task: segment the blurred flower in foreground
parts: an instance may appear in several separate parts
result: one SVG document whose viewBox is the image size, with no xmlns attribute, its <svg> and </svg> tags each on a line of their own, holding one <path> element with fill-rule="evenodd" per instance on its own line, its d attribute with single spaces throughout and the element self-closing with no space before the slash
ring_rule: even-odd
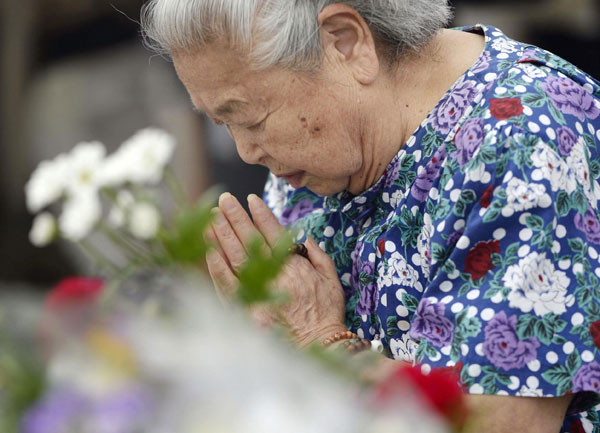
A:
<svg viewBox="0 0 600 433">
<path fill-rule="evenodd" d="M 36 216 L 29 234 L 29 239 L 32 244 L 37 247 L 42 247 L 51 243 L 54 239 L 57 232 L 57 228 L 56 221 L 53 215 L 48 212 L 43 212 Z"/>
<path fill-rule="evenodd" d="M 28 209 L 34 214 L 52 205 L 53 207 L 36 217 L 29 238 L 35 246 L 45 246 L 58 237 L 77 243 L 104 275 L 116 277 L 125 274 L 135 267 L 158 267 L 182 262 L 181 257 L 186 257 L 185 263 L 196 265 L 204 256 L 207 247 L 202 234 L 209 221 L 211 204 L 207 199 L 194 205 L 187 204 L 184 191 L 168 166 L 175 147 L 175 137 L 157 128 L 147 128 L 136 133 L 108 157 L 104 145 L 99 142 L 85 142 L 77 144 L 68 154 L 61 154 L 53 160 L 41 162 L 32 175 L 25 188 Z M 177 206 L 172 216 L 163 216 L 159 207 L 157 185 L 163 181 L 170 189 Z M 108 256 L 87 239 L 93 234 L 102 237 L 117 248 L 119 254 Z M 53 212 L 58 207 L 58 224 L 53 224 Z"/>
<path fill-rule="evenodd" d="M 105 283 L 101 279 L 81 277 L 69 277 L 60 281 L 52 290 L 48 295 L 46 301 L 48 308 L 55 309 L 70 307 L 84 303 L 91 303 L 95 301 L 101 293 Z"/>
</svg>

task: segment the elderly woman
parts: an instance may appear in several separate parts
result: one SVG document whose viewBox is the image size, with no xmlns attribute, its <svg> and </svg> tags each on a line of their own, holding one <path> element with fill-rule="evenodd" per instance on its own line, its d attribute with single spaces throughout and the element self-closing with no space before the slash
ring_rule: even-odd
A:
<svg viewBox="0 0 600 433">
<path fill-rule="evenodd" d="M 284 227 L 294 227 L 307 248 L 306 258 L 296 255 L 288 263 L 277 285 L 291 294 L 292 302 L 275 315 L 291 327 L 300 345 L 321 341 L 360 348 L 381 343 L 391 359 L 420 363 L 424 369 L 455 367 L 476 413 L 481 415 L 478 432 L 580 432 L 600 428 L 595 406 L 600 388 L 600 263 L 600 228 L 598 204 L 600 197 L 600 84 L 564 60 L 538 48 L 513 41 L 496 28 L 481 25 L 466 29 L 444 30 L 451 14 L 446 0 L 152 0 L 143 13 L 145 32 L 158 49 L 169 53 L 196 109 L 228 128 L 244 161 L 271 169 L 264 202 L 254 195 L 248 198 L 252 219 L 231 194 L 222 195 L 212 237 L 220 247 L 206 259 L 215 284 L 226 294 L 234 292 L 249 242 L 259 233 L 268 245 L 274 245 Z M 263 311 L 260 320 L 271 320 Z"/>
</svg>

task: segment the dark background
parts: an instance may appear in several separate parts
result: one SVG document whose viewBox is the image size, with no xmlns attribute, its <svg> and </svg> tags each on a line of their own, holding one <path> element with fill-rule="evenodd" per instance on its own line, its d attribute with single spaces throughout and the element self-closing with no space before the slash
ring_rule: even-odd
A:
<svg viewBox="0 0 600 433">
<path fill-rule="evenodd" d="M 38 162 L 68 150 L 79 141 L 96 139 L 104 142 L 110 151 L 137 130 L 151 125 L 165 128 L 176 135 L 179 143 L 174 163 L 176 170 L 192 195 L 197 195 L 216 182 L 239 197 L 261 192 L 267 174 L 263 168 L 246 166 L 237 156 L 234 146 L 225 131 L 212 126 L 200 116 L 192 113 L 187 95 L 177 80 L 169 62 L 143 49 L 137 22 L 142 0 L 4 0 L 0 5 L 0 237 L 0 286 L 18 288 L 24 282 L 44 289 L 68 274 L 85 272 L 85 268 L 75 249 L 60 243 L 40 250 L 31 246 L 27 238 L 32 219 L 25 209 L 23 187 Z M 596 77 L 600 77 L 600 8 L 595 0 L 483 1 L 453 1 L 456 14 L 454 25 L 489 24 L 500 28 L 510 37 L 535 44 L 554 52 Z"/>
</svg>

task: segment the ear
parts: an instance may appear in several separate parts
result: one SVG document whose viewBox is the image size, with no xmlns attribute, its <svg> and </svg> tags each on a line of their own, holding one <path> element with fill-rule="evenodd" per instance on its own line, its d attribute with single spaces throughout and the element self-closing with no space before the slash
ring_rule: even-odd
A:
<svg viewBox="0 0 600 433">
<path fill-rule="evenodd" d="M 373 83 L 379 72 L 379 62 L 373 35 L 369 27 L 357 11 L 347 5 L 336 3 L 326 7 L 319 13 L 318 18 L 322 48 L 326 56 L 338 63 L 344 64 L 351 69 L 353 77 L 362 84 L 367 85 Z"/>
</svg>

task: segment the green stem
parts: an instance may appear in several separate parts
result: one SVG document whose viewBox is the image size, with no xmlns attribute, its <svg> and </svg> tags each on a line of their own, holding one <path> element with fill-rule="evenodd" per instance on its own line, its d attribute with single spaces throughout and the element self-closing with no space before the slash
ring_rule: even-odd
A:
<svg viewBox="0 0 600 433">
<path fill-rule="evenodd" d="M 78 244 L 83 251 L 90 257 L 92 261 L 96 262 L 97 264 L 107 269 L 110 273 L 115 274 L 119 273 L 120 268 L 107 258 L 99 251 L 88 241 L 84 239 L 78 242 Z"/>
<path fill-rule="evenodd" d="M 173 195 L 178 206 L 182 207 L 188 203 L 187 195 L 173 169 L 170 165 L 167 165 L 164 170 L 164 179 L 167 186 Z"/>
<path fill-rule="evenodd" d="M 99 225 L 99 231 L 109 240 L 123 251 L 128 261 L 139 262 L 142 264 L 152 264 L 152 259 L 144 248 L 130 241 L 126 235 L 120 236 L 110 228 L 103 224 Z"/>
</svg>

